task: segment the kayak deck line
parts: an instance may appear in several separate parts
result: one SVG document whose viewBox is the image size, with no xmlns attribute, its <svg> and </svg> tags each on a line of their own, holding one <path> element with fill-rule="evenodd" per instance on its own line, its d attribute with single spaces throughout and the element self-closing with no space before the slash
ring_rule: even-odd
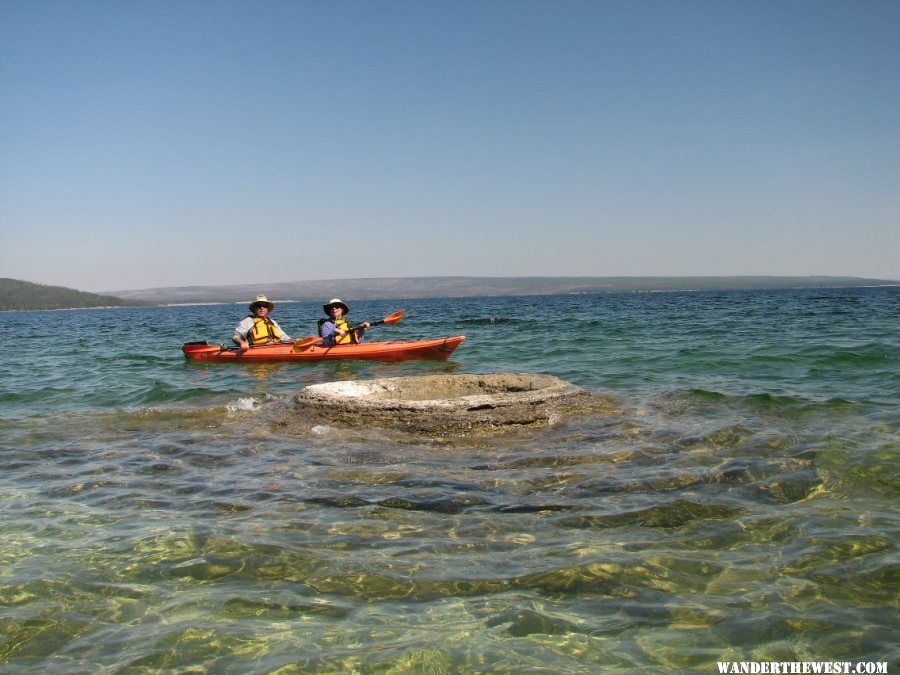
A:
<svg viewBox="0 0 900 675">
<path fill-rule="evenodd" d="M 327 360 L 367 360 L 382 361 L 429 360 L 447 360 L 456 348 L 465 340 L 465 336 L 450 336 L 432 339 L 367 342 L 356 344 L 325 346 L 313 345 L 295 352 L 292 343 L 283 343 L 253 347 L 245 350 L 201 341 L 185 343 L 182 347 L 185 359 L 210 362 L 274 362 L 289 361 L 312 362 Z"/>
</svg>

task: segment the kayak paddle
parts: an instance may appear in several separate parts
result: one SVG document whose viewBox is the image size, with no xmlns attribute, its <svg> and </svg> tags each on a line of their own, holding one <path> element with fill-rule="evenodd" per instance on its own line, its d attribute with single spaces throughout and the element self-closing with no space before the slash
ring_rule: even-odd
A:
<svg viewBox="0 0 900 675">
<path fill-rule="evenodd" d="M 321 341 L 320 337 L 312 336 L 296 340 L 293 344 L 292 351 L 293 353 L 300 352 L 305 350 L 317 343 Z"/>
<path fill-rule="evenodd" d="M 395 312 L 380 320 L 374 322 L 370 322 L 370 327 L 382 324 L 393 325 L 399 322 L 403 318 L 405 314 L 405 310 L 400 310 Z M 360 330 L 360 327 L 355 327 L 350 330 Z"/>
</svg>

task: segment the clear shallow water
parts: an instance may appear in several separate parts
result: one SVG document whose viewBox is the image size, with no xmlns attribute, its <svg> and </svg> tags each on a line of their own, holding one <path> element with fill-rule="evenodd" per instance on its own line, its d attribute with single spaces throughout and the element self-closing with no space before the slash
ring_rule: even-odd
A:
<svg viewBox="0 0 900 675">
<path fill-rule="evenodd" d="M 637 294 L 354 303 L 353 317 L 373 319 L 406 308 L 403 323 L 373 329 L 371 339 L 467 334 L 468 339 L 447 363 L 207 365 L 185 362 L 178 347 L 190 339 L 227 342 L 242 307 L 218 306 L 2 314 L 0 320 L 7 338 L 0 369 L 0 672 L 32 672 L 583 672 L 619 670 L 715 672 L 716 660 L 888 661 L 892 673 L 900 663 L 898 624 L 898 451 L 900 443 L 900 288 L 844 290 Z M 548 430 L 460 443 L 404 440 L 367 428 L 292 436 L 273 424 L 286 398 L 308 383 L 424 373 L 502 371 L 551 373 L 616 401 L 620 414 L 562 420 Z M 294 336 L 311 333 L 318 303 L 284 303 L 274 315 Z M 29 354 L 11 336 L 45 348 Z"/>
</svg>

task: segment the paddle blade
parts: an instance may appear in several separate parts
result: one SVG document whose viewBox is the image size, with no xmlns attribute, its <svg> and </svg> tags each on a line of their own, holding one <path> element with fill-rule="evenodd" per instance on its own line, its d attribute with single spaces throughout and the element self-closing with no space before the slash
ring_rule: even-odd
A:
<svg viewBox="0 0 900 675">
<path fill-rule="evenodd" d="M 304 351 L 320 341 L 320 338 L 312 336 L 296 340 L 293 344 L 292 352 L 295 353 Z"/>
<path fill-rule="evenodd" d="M 392 325 L 397 323 L 403 318 L 405 314 L 405 310 L 401 310 L 387 316 L 383 319 L 383 323 L 388 325 Z"/>
</svg>

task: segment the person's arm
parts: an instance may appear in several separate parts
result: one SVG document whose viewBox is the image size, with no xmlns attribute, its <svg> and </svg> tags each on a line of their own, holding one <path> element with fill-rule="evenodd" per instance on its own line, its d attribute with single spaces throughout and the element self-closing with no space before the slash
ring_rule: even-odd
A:
<svg viewBox="0 0 900 675">
<path fill-rule="evenodd" d="M 294 341 L 280 326 L 276 321 L 272 320 L 278 330 L 281 334 L 280 343 L 289 343 Z"/>
<path fill-rule="evenodd" d="M 242 320 L 236 327 L 233 335 L 232 340 L 240 349 L 244 350 L 249 348 L 249 344 L 247 338 L 248 333 L 253 324 L 252 319 L 248 317 Z"/>
<path fill-rule="evenodd" d="M 321 326 L 322 346 L 333 346 L 335 343 L 335 336 L 340 334 L 333 321 L 325 321 Z"/>
<path fill-rule="evenodd" d="M 367 328 L 370 326 L 370 322 L 364 322 L 354 329 L 357 336 L 358 341 L 362 343 Z"/>
</svg>

